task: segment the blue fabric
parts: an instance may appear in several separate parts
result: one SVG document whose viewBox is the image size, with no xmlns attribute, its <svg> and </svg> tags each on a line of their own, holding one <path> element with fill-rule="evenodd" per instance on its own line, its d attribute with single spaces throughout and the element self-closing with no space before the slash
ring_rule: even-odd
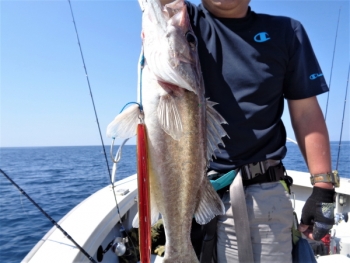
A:
<svg viewBox="0 0 350 263">
<path fill-rule="evenodd" d="M 224 118 L 228 124 L 223 126 L 229 136 L 223 138 L 224 146 L 220 144 L 220 150 L 215 153 L 216 157 L 210 164 L 209 169 L 221 172 L 225 172 L 236 169 L 243 165 L 269 159 L 279 160 L 284 158 L 287 150 L 285 146 L 286 132 L 281 119 L 284 106 L 284 99 L 305 99 L 326 92 L 328 88 L 304 28 L 298 21 L 285 17 L 259 14 L 249 10 L 247 17 L 234 19 L 216 17 L 206 10 L 200 3 L 198 7 L 187 1 L 188 8 L 192 27 L 197 37 L 198 43 L 198 49 L 205 89 L 205 96 L 216 103 L 215 108 Z"/>
<path fill-rule="evenodd" d="M 225 174 L 219 178 L 215 180 L 210 180 L 210 182 L 216 191 L 217 191 L 231 184 L 233 181 L 236 175 L 237 174 L 235 170 L 233 170 Z"/>
<path fill-rule="evenodd" d="M 317 263 L 312 249 L 310 245 L 306 239 L 300 238 L 299 239 L 299 240 L 293 247 L 292 253 L 293 263 L 305 263 L 303 262 L 312 263 Z"/>
</svg>

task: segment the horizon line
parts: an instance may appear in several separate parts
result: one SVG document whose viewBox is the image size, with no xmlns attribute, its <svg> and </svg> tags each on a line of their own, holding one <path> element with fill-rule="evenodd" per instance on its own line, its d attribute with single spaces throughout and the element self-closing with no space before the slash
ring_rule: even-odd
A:
<svg viewBox="0 0 350 263">
<path fill-rule="evenodd" d="M 95 145 L 51 145 L 33 146 L 0 146 L 0 150 L 2 148 L 36 148 L 61 147 L 101 147 L 101 145 L 97 145 L 99 144 Z M 125 146 L 136 146 L 136 144 L 125 144 Z M 339 143 L 339 141 L 330 141 L 330 143 Z M 105 147 L 109 147 L 112 145 L 108 144 L 104 144 Z M 345 141 L 340 141 L 343 142 L 350 142 L 350 140 L 343 140 Z M 286 142 L 286 143 L 290 143 L 294 144 L 293 142 L 287 141 Z M 115 146 L 121 146 L 116 144 Z"/>
</svg>

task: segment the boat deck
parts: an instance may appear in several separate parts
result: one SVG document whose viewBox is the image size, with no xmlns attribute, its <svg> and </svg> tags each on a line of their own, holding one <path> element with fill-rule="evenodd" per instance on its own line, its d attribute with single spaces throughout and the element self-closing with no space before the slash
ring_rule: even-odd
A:
<svg viewBox="0 0 350 263">
<path fill-rule="evenodd" d="M 155 255 L 152 254 L 151 257 L 151 263 L 162 263 L 163 258 L 159 256 Z"/>
</svg>

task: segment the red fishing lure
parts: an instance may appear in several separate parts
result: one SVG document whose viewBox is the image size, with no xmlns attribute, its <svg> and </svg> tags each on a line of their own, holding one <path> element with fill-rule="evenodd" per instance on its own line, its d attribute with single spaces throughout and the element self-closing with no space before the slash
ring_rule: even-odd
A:
<svg viewBox="0 0 350 263">
<path fill-rule="evenodd" d="M 148 169 L 147 142 L 146 128 L 144 124 L 138 124 L 137 129 L 137 166 L 138 188 L 138 201 L 139 223 L 139 236 L 140 258 L 140 263 L 150 263 L 151 245 L 151 236 L 150 201 L 150 191 Z"/>
</svg>

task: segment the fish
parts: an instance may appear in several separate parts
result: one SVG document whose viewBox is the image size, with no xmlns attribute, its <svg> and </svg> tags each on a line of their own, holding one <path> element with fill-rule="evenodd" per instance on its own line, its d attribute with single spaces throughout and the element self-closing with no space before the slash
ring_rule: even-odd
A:
<svg viewBox="0 0 350 263">
<path fill-rule="evenodd" d="M 164 6 L 157 0 L 139 1 L 143 10 L 141 35 L 143 50 L 140 96 L 142 108 L 136 104 L 128 108 L 117 116 L 107 127 L 107 136 L 114 138 L 127 138 L 135 135 L 137 123 L 143 122 L 146 126 L 152 224 L 156 222 L 160 216 L 163 220 L 166 238 L 165 251 L 163 262 L 199 262 L 191 243 L 190 236 L 192 221 L 193 217 L 200 224 L 206 224 L 216 216 L 224 214 L 225 210 L 222 202 L 207 177 L 207 168 L 220 144 L 224 145 L 222 138 L 228 136 L 222 125 L 227 123 L 223 117 L 214 109 L 215 103 L 206 98 L 204 84 L 202 76 L 197 48 L 197 39 L 192 29 L 184 0 L 176 0 Z M 139 226 L 136 217 L 133 222 L 134 227 Z"/>
</svg>

